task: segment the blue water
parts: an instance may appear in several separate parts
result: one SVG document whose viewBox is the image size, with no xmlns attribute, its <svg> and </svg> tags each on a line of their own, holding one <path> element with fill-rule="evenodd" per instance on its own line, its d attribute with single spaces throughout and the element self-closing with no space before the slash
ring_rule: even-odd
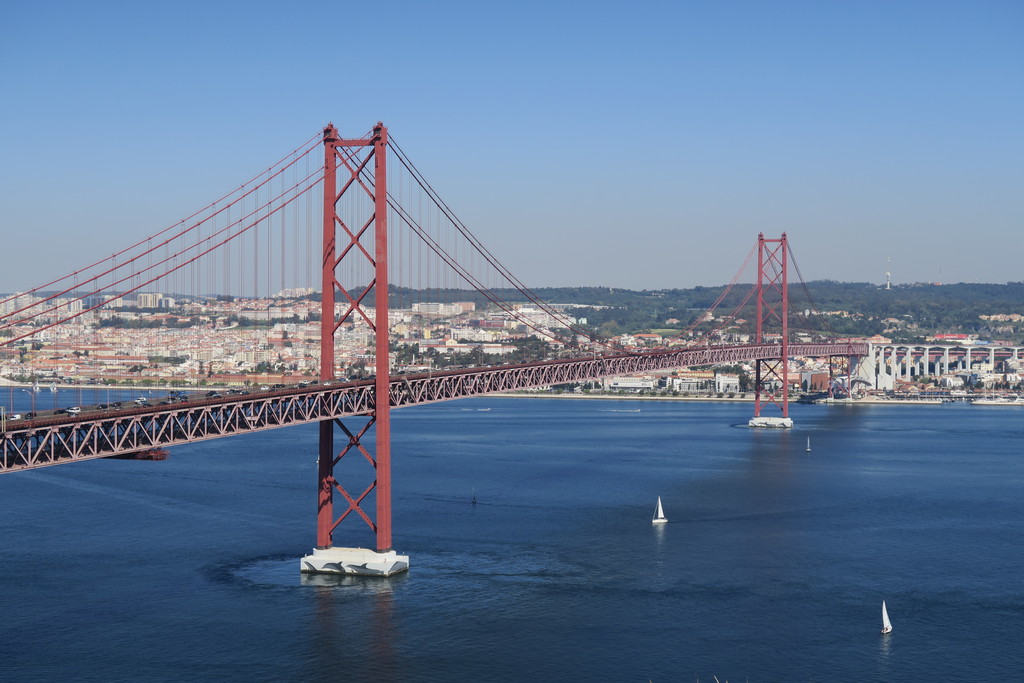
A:
<svg viewBox="0 0 1024 683">
<path fill-rule="evenodd" d="M 393 413 L 394 547 L 411 557 L 411 572 L 393 579 L 301 580 L 297 560 L 315 544 L 315 425 L 175 447 L 165 462 L 103 460 L 0 476 L 0 680 L 62 680 L 655 681 L 812 681 L 1019 680 L 1024 667 L 1024 409 L 958 405 L 858 407 L 793 406 L 793 431 L 748 430 L 749 404 L 604 401 L 492 398 L 416 407 Z M 366 526 L 351 520 L 334 538 L 337 545 L 373 545 Z M 357 494 L 365 484 L 364 461 L 346 456 L 343 483 Z M 660 494 L 671 522 L 654 528 L 649 519 Z M 889 636 L 879 634 L 883 598 L 895 628 Z"/>
</svg>

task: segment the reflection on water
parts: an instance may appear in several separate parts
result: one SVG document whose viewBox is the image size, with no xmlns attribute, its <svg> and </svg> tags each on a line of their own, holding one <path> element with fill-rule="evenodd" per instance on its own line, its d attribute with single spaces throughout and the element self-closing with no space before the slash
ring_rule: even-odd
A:
<svg viewBox="0 0 1024 683">
<path fill-rule="evenodd" d="M 387 578 L 375 576 L 361 576 L 344 574 L 299 572 L 299 585 L 323 588 L 330 588 L 352 590 L 368 593 L 393 593 L 395 587 L 408 577 L 407 572 Z M 298 566 L 292 568 L 298 573 Z"/>
<path fill-rule="evenodd" d="M 667 524 L 651 524 L 652 530 L 654 535 L 656 548 L 661 549 L 664 545 Z"/>
<path fill-rule="evenodd" d="M 400 680 L 394 647 L 397 639 L 393 619 L 393 591 L 406 577 L 368 577 L 337 574 L 301 574 L 300 583 L 314 589 L 314 607 L 310 627 L 315 656 L 322 671 L 329 671 L 357 655 L 359 661 L 371 663 L 372 673 L 375 680 L 387 681 Z M 365 678 L 349 664 L 348 673 L 358 679 Z M 358 603 L 353 606 L 352 601 L 354 594 Z"/>
<path fill-rule="evenodd" d="M 889 680 L 890 660 L 891 634 L 880 634 L 878 665 L 879 677 L 883 680 Z"/>
</svg>

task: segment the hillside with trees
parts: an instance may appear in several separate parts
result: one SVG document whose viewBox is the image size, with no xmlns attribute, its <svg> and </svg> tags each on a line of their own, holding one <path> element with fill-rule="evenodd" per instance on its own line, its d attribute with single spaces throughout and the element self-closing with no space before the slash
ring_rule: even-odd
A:
<svg viewBox="0 0 1024 683">
<path fill-rule="evenodd" d="M 871 283 L 845 283 L 821 279 L 801 285 L 790 285 L 790 304 L 795 327 L 803 330 L 857 336 L 885 335 L 899 341 L 916 341 L 935 333 L 964 333 L 1021 343 L 1024 338 L 1024 324 L 1018 321 L 993 323 L 979 317 L 1000 314 L 1024 315 L 1024 282 L 1001 284 L 935 284 L 925 283 L 894 286 L 890 289 Z M 660 290 L 634 290 L 606 287 L 539 288 L 533 291 L 540 299 L 553 304 L 572 305 L 571 316 L 587 319 L 587 325 L 605 336 L 625 333 L 682 330 L 709 308 L 726 290 L 726 286 Z M 488 302 L 480 293 L 461 290 L 441 290 L 433 293 L 441 300 L 476 301 L 481 308 Z M 737 284 L 719 306 L 718 314 L 731 313 L 750 289 L 751 284 Z M 495 293 L 506 300 L 521 300 L 523 295 L 507 290 L 499 290 Z M 817 313 L 802 321 L 799 316 L 807 310 Z"/>
</svg>

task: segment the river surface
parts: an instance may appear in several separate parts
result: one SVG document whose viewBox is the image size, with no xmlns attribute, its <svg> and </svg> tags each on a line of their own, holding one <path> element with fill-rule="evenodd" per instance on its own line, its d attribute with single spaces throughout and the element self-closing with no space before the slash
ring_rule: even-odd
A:
<svg viewBox="0 0 1024 683">
<path fill-rule="evenodd" d="M 100 460 L 0 476 L 0 680 L 79 681 L 697 681 L 979 681 L 1020 680 L 1024 657 L 1024 409 L 957 404 L 928 406 L 792 406 L 793 430 L 749 430 L 750 404 L 645 401 L 482 398 L 402 409 L 393 413 L 394 546 L 412 562 L 409 573 L 391 578 L 302 579 L 297 566 L 315 542 L 315 424 L 177 447 L 161 462 Z M 336 532 L 335 545 L 374 545 L 369 529 L 353 516 Z M 346 455 L 341 482 L 357 496 L 368 479 L 366 460 Z M 653 527 L 649 520 L 660 494 L 670 523 Z M 894 630 L 880 635 L 881 602 L 885 599 Z"/>
</svg>

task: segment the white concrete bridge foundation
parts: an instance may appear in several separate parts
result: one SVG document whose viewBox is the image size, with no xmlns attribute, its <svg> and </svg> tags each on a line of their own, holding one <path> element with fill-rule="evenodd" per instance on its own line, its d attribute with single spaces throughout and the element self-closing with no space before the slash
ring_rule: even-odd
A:
<svg viewBox="0 0 1024 683">
<path fill-rule="evenodd" d="M 331 547 L 314 549 L 311 555 L 304 556 L 301 560 L 300 571 L 306 573 L 343 574 L 386 577 L 409 570 L 409 557 L 405 555 L 398 555 L 396 551 L 378 551 L 362 548 Z"/>
</svg>

